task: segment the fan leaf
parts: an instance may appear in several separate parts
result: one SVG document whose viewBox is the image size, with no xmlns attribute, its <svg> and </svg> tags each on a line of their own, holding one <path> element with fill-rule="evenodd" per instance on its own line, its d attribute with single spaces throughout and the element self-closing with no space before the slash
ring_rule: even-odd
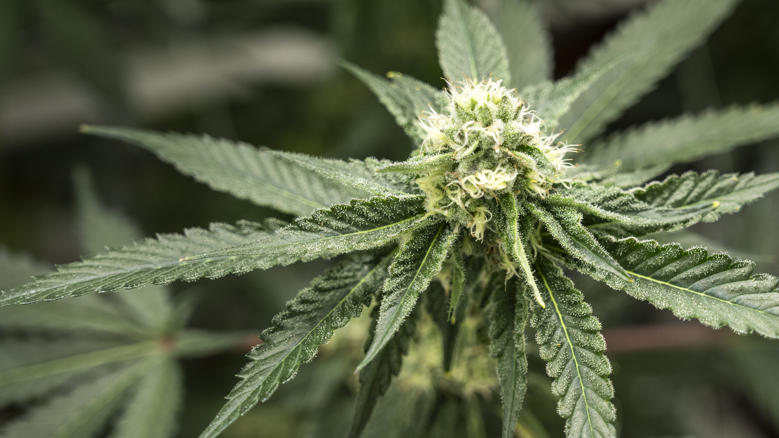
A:
<svg viewBox="0 0 779 438">
<path fill-rule="evenodd" d="M 390 268 L 388 277 L 383 288 L 383 296 L 374 341 L 357 369 L 362 369 L 371 362 L 391 339 L 414 308 L 420 295 L 428 286 L 432 278 L 440 271 L 450 249 L 458 235 L 458 228 L 448 226 L 445 221 L 414 230 L 407 241 L 401 246 Z"/>
<path fill-rule="evenodd" d="M 718 111 L 709 111 L 703 114 L 694 116 L 690 115 L 657 123 L 651 123 L 638 128 L 615 134 L 603 141 L 595 144 L 588 148 L 592 153 L 582 158 L 587 162 L 603 165 L 619 163 L 622 170 L 627 171 L 645 167 L 692 161 L 709 155 L 728 151 L 736 147 L 779 136 L 779 105 L 774 104 L 764 107 L 756 106 L 748 108 L 736 107 Z"/>
<path fill-rule="evenodd" d="M 504 2 L 503 8 L 497 8 L 491 16 L 496 27 L 503 39 L 507 44 L 507 51 L 511 81 L 508 85 L 519 90 L 532 85 L 551 79 L 552 69 L 552 50 L 550 38 L 543 27 L 543 21 L 535 5 L 521 0 L 509 0 Z"/>
<path fill-rule="evenodd" d="M 301 216 L 308 215 L 314 210 L 348 202 L 352 199 L 368 198 L 369 193 L 307 169 L 293 162 L 279 158 L 271 152 L 243 143 L 234 143 L 227 140 L 172 133 L 164 133 L 126 128 L 85 126 L 81 131 L 93 135 L 125 141 L 142 147 L 156 154 L 160 159 L 174 165 L 180 172 L 208 185 L 215 190 L 229 193 L 239 198 L 248 200 L 260 206 L 268 206 L 283 212 Z"/>
<path fill-rule="evenodd" d="M 690 50 L 699 45 L 733 8 L 738 0 L 663 0 L 651 6 L 644 12 L 636 14 L 626 23 L 622 25 L 586 58 L 576 69 L 580 72 L 617 61 L 616 65 L 595 82 L 591 88 L 581 95 L 561 120 L 560 127 L 567 130 L 563 138 L 572 143 L 585 143 L 600 133 L 608 123 L 614 120 L 646 93 L 652 90 L 658 80 L 665 76 Z"/>
<path fill-rule="evenodd" d="M 266 401 L 280 384 L 293 378 L 302 364 L 311 360 L 315 355 L 319 345 L 327 342 L 335 330 L 346 325 L 350 319 L 359 316 L 364 306 L 369 304 L 374 294 L 379 290 L 393 256 L 367 255 L 356 255 L 341 263 L 313 281 L 311 287 L 301 291 L 297 297 L 288 303 L 285 311 L 274 317 L 273 326 L 262 333 L 261 337 L 265 343 L 256 347 L 248 356 L 252 361 L 237 375 L 242 379 L 227 397 L 228 401 L 203 433 L 200 438 L 214 437 L 260 401 Z"/>
<path fill-rule="evenodd" d="M 174 360 L 164 359 L 156 366 L 147 372 L 138 383 L 134 393 L 131 398 L 111 437 L 116 438 L 169 438 L 176 428 L 176 414 L 182 401 L 182 379 L 180 367 Z"/>
<path fill-rule="evenodd" d="M 488 333 L 490 340 L 490 356 L 497 360 L 496 373 L 499 381 L 503 410 L 503 438 L 513 438 L 517 420 L 527 388 L 527 378 L 528 366 L 525 351 L 525 337 L 524 332 L 528 317 L 528 304 L 521 287 L 517 281 L 512 281 L 492 292 L 489 319 L 490 323 Z"/>
<path fill-rule="evenodd" d="M 439 62 L 446 77 L 451 81 L 461 80 L 466 77 L 478 82 L 484 79 L 491 78 L 504 81 L 507 85 L 511 83 L 507 52 L 503 42 L 498 32 L 486 16 L 479 10 L 466 4 L 461 0 L 444 0 L 444 11 L 440 19 L 438 29 L 436 33 L 436 42 L 439 52 Z"/>
<path fill-rule="evenodd" d="M 537 331 L 537 341 L 541 346 L 539 352 L 542 358 L 547 361 L 547 372 L 554 380 L 551 391 L 559 398 L 558 413 L 566 420 L 566 437 L 571 438 L 616 438 L 616 430 L 612 424 L 616 419 L 615 409 L 610 401 L 614 394 L 613 386 L 608 378 L 611 368 L 609 361 L 603 354 L 606 348 L 599 321 L 592 315 L 591 307 L 583 301 L 583 297 L 561 270 L 549 261 L 542 258 L 536 264 L 545 300 L 549 303 L 545 309 L 534 304 L 531 324 Z"/>
<path fill-rule="evenodd" d="M 388 73 L 391 81 L 372 74 L 348 62 L 342 62 L 342 65 L 356 76 L 371 89 L 381 102 L 393 116 L 398 124 L 414 141 L 417 145 L 421 145 L 426 137 L 426 133 L 418 124 L 419 117 L 426 111 L 433 111 L 440 113 L 446 109 L 450 99 L 445 92 L 413 78 L 396 72 Z"/>
<path fill-rule="evenodd" d="M 747 333 L 756 332 L 768 338 L 779 338 L 779 278 L 764 274 L 753 275 L 754 262 L 734 259 L 724 253 L 708 254 L 705 248 L 693 248 L 686 250 L 677 244 L 660 245 L 652 240 L 641 241 L 635 238 L 617 239 L 607 237 L 602 240 L 604 246 L 635 281 L 628 284 L 615 282 L 612 276 L 595 272 L 566 256 L 567 264 L 626 292 L 635 298 L 648 301 L 660 309 L 669 309 L 680 319 L 697 319 L 703 324 L 714 327 L 730 326 L 736 333 Z"/>
</svg>

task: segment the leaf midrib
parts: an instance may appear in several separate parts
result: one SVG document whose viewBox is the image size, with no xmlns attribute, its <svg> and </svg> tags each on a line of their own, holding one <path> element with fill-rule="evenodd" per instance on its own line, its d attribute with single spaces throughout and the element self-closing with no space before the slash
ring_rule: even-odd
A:
<svg viewBox="0 0 779 438">
<path fill-rule="evenodd" d="M 574 347 L 570 339 L 567 326 L 564 321 L 564 319 L 557 302 L 545 276 L 541 270 L 537 263 L 536 264 L 537 270 L 548 292 L 565 335 L 567 344 L 569 348 L 576 367 L 577 374 L 582 393 L 582 398 L 584 399 L 587 416 L 588 425 L 591 432 L 591 436 L 595 436 L 595 432 L 590 414 L 590 409 L 588 400 L 580 369 L 580 367 Z"/>
</svg>

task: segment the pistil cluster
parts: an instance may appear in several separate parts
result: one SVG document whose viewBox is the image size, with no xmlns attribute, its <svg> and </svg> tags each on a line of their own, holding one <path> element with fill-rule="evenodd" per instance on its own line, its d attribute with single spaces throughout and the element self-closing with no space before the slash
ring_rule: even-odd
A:
<svg viewBox="0 0 779 438">
<path fill-rule="evenodd" d="M 417 164 L 422 176 L 416 181 L 428 197 L 427 206 L 429 212 L 441 214 L 465 224 L 476 239 L 482 240 L 492 217 L 486 201 L 508 191 L 522 197 L 545 197 L 556 183 L 565 182 L 563 176 L 564 169 L 571 166 L 564 156 L 576 149 L 570 145 L 554 142 L 560 134 L 543 134 L 542 129 L 544 122 L 517 97 L 515 90 L 507 90 L 500 81 L 488 80 L 477 82 L 467 80 L 449 88 L 450 102 L 447 109 L 448 114 L 440 114 L 432 111 L 421 116 L 419 123 L 427 135 L 422 145 L 411 161 Z"/>
</svg>

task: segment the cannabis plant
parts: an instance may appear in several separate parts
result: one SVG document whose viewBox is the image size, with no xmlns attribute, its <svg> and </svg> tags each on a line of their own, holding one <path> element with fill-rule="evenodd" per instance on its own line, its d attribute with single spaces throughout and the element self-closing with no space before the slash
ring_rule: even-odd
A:
<svg viewBox="0 0 779 438">
<path fill-rule="evenodd" d="M 616 437 L 611 370 L 598 320 L 562 268 L 578 271 L 685 319 L 695 318 L 712 327 L 729 326 L 735 331 L 779 338 L 779 279 L 754 272 L 754 263 L 700 248 L 658 243 L 647 236 L 715 220 L 779 187 L 779 175 L 688 173 L 648 183 L 671 166 L 779 134 L 779 107 L 738 107 L 656 123 L 600 138 L 606 127 L 650 89 L 734 8 L 736 0 L 663 0 L 634 16 L 588 56 L 571 77 L 550 82 L 548 44 L 532 6 L 510 1 L 492 24 L 485 14 L 459 0 L 446 0 L 436 36 L 446 86 L 442 90 L 396 72 L 378 77 L 348 63 L 343 64 L 373 90 L 409 136 L 415 148 L 406 162 L 373 159 L 344 161 L 276 151 L 204 137 L 109 127 L 84 127 L 85 133 L 137 143 L 210 187 L 298 217 L 292 221 L 244 222 L 157 236 L 68 265 L 0 295 L 0 305 L 17 304 L 235 274 L 322 258 L 343 257 L 295 298 L 262 335 L 227 402 L 200 437 L 214 437 L 258 402 L 266 400 L 343 327 L 370 307 L 366 328 L 364 357 L 359 365 L 359 389 L 350 437 L 358 437 L 369 424 L 372 411 L 405 364 L 414 371 L 402 384 L 439 395 L 430 407 L 406 410 L 407 416 L 372 432 L 373 436 L 485 436 L 492 416 L 478 405 L 494 391 L 500 393 L 503 437 L 512 437 L 528 385 L 527 327 L 534 327 L 538 355 L 545 361 L 568 437 Z M 465 414 L 452 397 L 470 405 Z M 507 50 L 498 29 L 511 39 Z M 432 362 L 429 352 L 441 353 Z"/>
</svg>

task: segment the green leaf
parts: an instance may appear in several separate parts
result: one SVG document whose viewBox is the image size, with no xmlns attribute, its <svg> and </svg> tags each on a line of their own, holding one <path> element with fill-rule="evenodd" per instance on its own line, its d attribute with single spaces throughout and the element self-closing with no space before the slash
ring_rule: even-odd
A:
<svg viewBox="0 0 779 438">
<path fill-rule="evenodd" d="M 425 293 L 425 308 L 438 327 L 441 334 L 443 356 L 442 365 L 445 372 L 450 371 L 455 351 L 457 336 L 459 331 L 460 325 L 449 321 L 449 296 L 440 281 L 432 281 Z"/>
<path fill-rule="evenodd" d="M 506 85 L 519 90 L 546 80 L 551 79 L 552 69 L 552 49 L 550 39 L 542 25 L 543 21 L 534 4 L 521 0 L 504 0 L 502 8 L 496 8 L 491 17 L 496 27 L 506 44 L 510 70 L 511 82 Z"/>
<path fill-rule="evenodd" d="M 440 113 L 446 110 L 449 102 L 448 96 L 443 90 L 438 90 L 427 84 L 411 77 L 394 72 L 388 73 L 389 81 L 368 72 L 353 64 L 342 61 L 342 65 L 357 77 L 370 88 L 409 136 L 419 145 L 426 139 L 426 132 L 418 125 L 419 117 L 426 111 L 433 111 Z"/>
<path fill-rule="evenodd" d="M 479 10 L 466 4 L 461 0 L 445 0 L 443 13 L 440 19 L 438 29 L 436 33 L 436 42 L 439 52 L 439 62 L 445 75 L 449 81 L 455 82 L 468 77 L 477 82 L 491 77 L 496 80 L 502 80 L 506 84 L 511 84 L 507 52 L 503 42 L 498 32 L 486 16 Z"/>
<path fill-rule="evenodd" d="M 528 317 L 528 302 L 521 290 L 525 289 L 516 281 L 512 281 L 507 285 L 500 287 L 492 292 L 489 319 L 490 356 L 497 360 L 496 373 L 499 381 L 503 410 L 502 438 L 513 438 L 517 420 L 527 388 L 527 378 L 528 366 L 525 354 L 525 337 L 524 332 Z"/>
<path fill-rule="evenodd" d="M 692 161 L 709 155 L 728 151 L 736 147 L 757 142 L 779 136 L 779 105 L 773 104 L 766 107 L 755 106 L 748 108 L 735 107 L 718 111 L 711 111 L 695 116 L 688 115 L 676 119 L 644 125 L 638 128 L 615 134 L 586 150 L 593 151 L 583 159 L 588 162 L 604 165 L 618 162 L 625 171 L 645 167 Z"/>
<path fill-rule="evenodd" d="M 232 350 L 240 350 L 260 342 L 255 332 L 213 332 L 196 329 L 186 329 L 178 332 L 173 340 L 174 342 L 174 349 L 172 353 L 175 357 L 186 358 L 196 358 Z"/>
<path fill-rule="evenodd" d="M 774 263 L 776 260 L 775 256 L 768 254 L 755 253 L 742 251 L 733 248 L 723 243 L 689 230 L 683 230 L 672 232 L 666 232 L 652 235 L 652 239 L 661 244 L 677 243 L 685 247 L 705 247 L 710 253 L 721 252 L 726 252 L 736 258 L 752 260 L 759 264 L 762 263 Z"/>
<path fill-rule="evenodd" d="M 652 90 L 656 82 L 666 75 L 674 65 L 684 58 L 687 53 L 702 42 L 707 35 L 730 13 L 738 0 L 663 0 L 649 7 L 647 11 L 635 15 L 626 23 L 622 25 L 586 58 L 576 70 L 580 72 L 616 61 L 618 63 L 596 81 L 590 89 L 581 95 L 562 119 L 560 126 L 567 131 L 562 138 L 572 143 L 585 143 L 600 133 L 608 123 L 614 120 L 646 93 Z"/>
<path fill-rule="evenodd" d="M 200 437 L 215 437 L 239 417 L 260 401 L 266 401 L 280 384 L 293 378 L 301 364 L 310 361 L 315 355 L 319 345 L 327 342 L 335 330 L 346 325 L 350 319 L 360 315 L 364 306 L 369 304 L 372 297 L 380 287 L 386 275 L 392 256 L 358 255 L 351 257 L 312 282 L 312 286 L 300 292 L 298 296 L 287 304 L 287 309 L 273 318 L 273 326 L 262 333 L 261 338 L 265 343 L 255 348 L 248 356 L 252 361 L 237 375 L 242 379 L 227 397 L 228 401 Z"/>
<path fill-rule="evenodd" d="M 356 251 L 380 247 L 394 241 L 407 231 L 427 225 L 434 220 L 425 214 L 422 195 L 417 197 L 375 197 L 368 200 L 353 200 L 350 205 L 337 205 L 328 210 L 318 210 L 309 218 L 299 218 L 291 225 L 281 229 L 271 236 L 243 245 L 187 258 L 187 261 L 198 263 L 204 260 L 229 259 L 233 257 L 254 259 L 255 268 L 266 268 L 278 265 L 286 265 L 299 261 L 308 261 L 318 258 L 325 258 Z"/>
<path fill-rule="evenodd" d="M 500 224 L 499 232 L 503 239 L 503 245 L 506 251 L 513 258 L 515 262 L 519 263 L 525 280 L 530 287 L 537 302 L 542 306 L 545 306 L 540 294 L 525 249 L 525 242 L 519 231 L 519 225 L 520 217 L 523 212 L 517 204 L 514 193 L 505 193 L 498 196 L 502 214 L 498 216 L 500 220 L 495 222 Z"/>
<path fill-rule="evenodd" d="M 411 340 L 415 334 L 419 311 L 419 307 L 415 307 L 389 342 L 382 348 L 374 360 L 361 370 L 359 376 L 360 387 L 355 406 L 355 413 L 349 438 L 359 438 L 363 433 L 380 398 L 387 393 L 393 376 L 397 376 L 401 370 L 403 358 L 408 352 Z M 374 341 L 379 315 L 380 306 L 375 306 L 371 314 L 372 322 L 364 349 L 366 353 Z M 400 425 L 396 423 L 391 426 L 396 429 Z M 365 436 L 372 437 L 376 435 L 369 434 Z"/>
<path fill-rule="evenodd" d="M 77 206 L 77 224 L 82 243 L 87 253 L 97 253 L 105 250 L 109 247 L 115 247 L 139 239 L 142 235 L 135 225 L 126 217 L 114 211 L 108 209 L 97 196 L 91 176 L 86 169 L 77 169 L 74 176 Z M 116 295 L 138 321 L 147 326 L 163 330 L 173 311 L 169 291 L 158 287 L 147 287 L 131 292 L 120 292 Z"/>
<path fill-rule="evenodd" d="M 420 294 L 428 287 L 432 278 L 439 273 L 449 250 L 458 235 L 458 228 L 452 229 L 444 221 L 414 230 L 408 239 L 400 248 L 397 255 L 390 268 L 388 277 L 384 285 L 379 319 L 373 343 L 357 369 L 362 369 L 371 362 L 392 338 L 415 306 Z"/>
<path fill-rule="evenodd" d="M 99 432 L 117 406 L 128 389 L 135 383 L 152 367 L 156 360 L 150 358 L 100 378 L 89 384 L 83 385 L 67 394 L 55 398 L 4 429 L 4 438 L 90 438 Z"/>
<path fill-rule="evenodd" d="M 43 274 L 50 270 L 48 264 L 40 262 L 25 254 L 16 254 L 11 252 L 3 246 L 0 246 L 0 289 L 4 289 L 14 287 L 29 281 L 33 276 Z"/>
<path fill-rule="evenodd" d="M 565 78 L 555 82 L 546 81 L 525 88 L 519 93 L 519 97 L 523 100 L 529 109 L 535 111 L 535 115 L 545 121 L 544 125 L 547 130 L 551 130 L 557 127 L 559 118 L 569 111 L 573 102 L 606 72 L 612 67 L 614 63 L 610 63 L 605 65 L 593 67 L 582 71 L 570 78 Z"/>
<path fill-rule="evenodd" d="M 40 364 L 58 361 L 68 357 L 108 350 L 121 344 L 115 341 L 75 339 L 58 339 L 52 340 L 36 338 L 9 339 L 0 340 L 0 377 L 0 406 L 5 406 L 13 402 L 24 403 L 49 394 L 53 391 L 71 387 L 88 378 L 93 380 L 107 370 L 111 370 L 115 364 L 75 367 L 58 372 L 41 374 L 31 379 L 26 379 L 25 374 L 34 373 L 36 369 L 40 370 Z"/>
<path fill-rule="evenodd" d="M 376 169 L 379 172 L 400 172 L 415 173 L 450 165 L 455 163 L 454 158 L 453 159 L 454 153 L 448 153 L 431 156 L 422 156 L 414 157 L 402 162 L 396 162 L 384 165 Z"/>
<path fill-rule="evenodd" d="M 106 292 L 124 288 L 135 288 L 150 284 L 167 284 L 178 279 L 189 281 L 204 277 L 217 278 L 231 272 L 238 273 L 247 272 L 262 262 L 256 257 L 210 259 L 189 262 L 182 259 L 186 257 L 252 242 L 267 236 L 263 227 L 256 223 L 240 222 L 237 227 L 224 224 L 212 224 L 209 230 L 189 228 L 183 235 L 177 234 L 158 235 L 157 239 L 149 239 L 74 263 L 59 266 L 58 271 L 37 277 L 35 281 L 0 294 L 0 306 L 28 303 L 44 300 L 52 300 L 98 292 Z"/>
<path fill-rule="evenodd" d="M 696 318 L 703 324 L 718 328 L 727 325 L 738 333 L 750 333 L 754 331 L 769 338 L 779 338 L 779 280 L 771 275 L 761 274 L 753 275 L 754 262 L 733 259 L 725 253 L 708 254 L 705 248 L 693 248 L 686 250 L 677 244 L 660 245 L 653 240 L 641 241 L 634 238 L 621 239 L 605 238 L 601 242 L 635 281 L 628 284 L 615 282 L 612 276 L 594 272 L 567 258 L 566 263 L 617 288 L 622 289 L 635 298 L 645 300 L 662 309 L 669 309 L 680 319 Z"/>
<path fill-rule="evenodd" d="M 118 56 L 119 50 L 113 47 L 108 36 L 99 19 L 92 16 L 76 2 L 64 0 L 37 0 L 39 16 L 43 26 L 43 32 L 54 52 L 62 57 L 63 61 L 70 65 L 88 84 L 110 102 L 123 108 L 127 106 L 122 73 L 122 67 Z"/>
<path fill-rule="evenodd" d="M 167 438 L 172 435 L 176 426 L 176 416 L 182 397 L 182 379 L 180 367 L 174 360 L 164 359 L 156 366 L 147 372 L 138 383 L 133 394 L 128 403 L 111 436 L 113 438 Z"/>
<path fill-rule="evenodd" d="M 268 206 L 283 212 L 301 216 L 308 215 L 314 210 L 348 202 L 352 199 L 370 197 L 369 193 L 323 176 L 288 160 L 281 159 L 269 151 L 243 143 L 234 143 L 227 140 L 172 133 L 165 134 L 136 129 L 86 126 L 81 131 L 88 134 L 125 141 L 142 147 L 156 154 L 161 159 L 176 166 L 180 172 L 208 185 L 215 190 L 226 192 L 261 206 Z"/>
<path fill-rule="evenodd" d="M 627 274 L 581 223 L 582 217 L 581 213 L 569 208 L 552 206 L 545 207 L 531 203 L 526 203 L 531 213 L 543 223 L 551 235 L 570 253 L 580 260 L 597 270 L 611 273 L 623 281 L 631 281 Z"/>
<path fill-rule="evenodd" d="M 632 216 L 638 219 L 651 219 L 644 225 L 635 226 L 629 221 L 618 219 L 587 225 L 590 230 L 622 237 L 630 235 L 638 236 L 661 231 L 671 231 L 700 222 L 713 222 L 723 214 L 737 212 L 743 206 L 760 198 L 766 193 L 779 187 L 779 173 L 756 176 L 752 173 L 740 175 L 736 174 L 720 175 L 715 169 L 701 174 L 688 172 L 680 176 L 672 175 L 662 182 L 653 182 L 642 188 L 629 191 L 635 198 L 649 207 L 637 212 L 635 207 L 630 207 L 631 211 L 619 212 L 624 216 Z M 601 208 L 616 210 L 613 206 L 602 203 Z"/>
<path fill-rule="evenodd" d="M 534 304 L 531 324 L 537 331 L 536 340 L 541 346 L 539 352 L 542 358 L 547 361 L 547 374 L 555 379 L 551 390 L 559 398 L 558 413 L 566 420 L 566 437 L 571 438 L 616 438 L 616 430 L 612 424 L 616 418 L 615 409 L 609 400 L 613 397 L 614 389 L 607 376 L 611 373 L 610 363 L 603 354 L 607 346 L 600 332 L 601 326 L 598 320 L 592 316 L 592 308 L 583 301 L 582 295 L 560 269 L 547 260 L 540 258 L 537 267 L 544 294 L 544 299 L 551 304 L 544 308 Z"/>
<path fill-rule="evenodd" d="M 277 157 L 299 165 L 328 178 L 357 189 L 363 190 L 373 195 L 380 196 L 402 196 L 411 194 L 409 188 L 413 188 L 413 179 L 400 176 L 395 176 L 393 181 L 390 176 L 377 173 L 377 170 L 387 165 L 390 161 L 381 161 L 369 158 L 365 161 L 355 160 L 344 161 L 342 160 L 321 158 L 303 154 L 275 151 L 268 151 Z"/>
</svg>

